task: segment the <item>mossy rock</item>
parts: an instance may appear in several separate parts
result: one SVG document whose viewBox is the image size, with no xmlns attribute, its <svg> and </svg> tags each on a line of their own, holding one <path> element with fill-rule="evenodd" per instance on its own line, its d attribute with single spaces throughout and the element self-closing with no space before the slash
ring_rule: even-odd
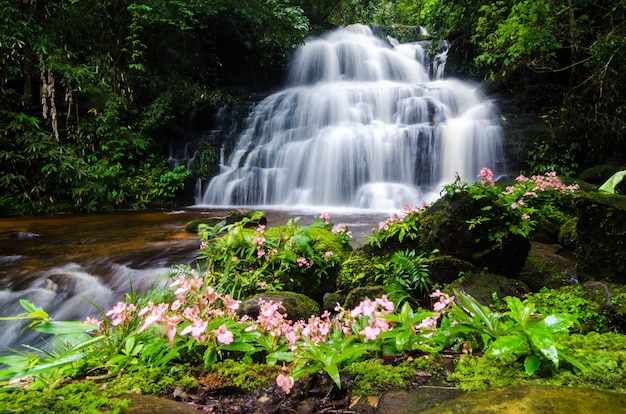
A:
<svg viewBox="0 0 626 414">
<path fill-rule="evenodd" d="M 248 210 L 243 210 L 237 209 L 231 211 L 225 216 L 220 216 L 203 218 L 190 221 L 186 224 L 185 229 L 188 232 L 196 234 L 198 233 L 198 228 L 200 224 L 205 224 L 212 227 L 218 224 L 227 225 L 234 224 L 241 221 L 245 218 L 252 218 L 256 212 Z M 260 224 L 264 225 L 268 222 L 264 216 L 257 222 L 251 222 L 245 227 L 255 227 Z"/>
<path fill-rule="evenodd" d="M 444 290 L 449 291 L 456 289 L 463 291 L 475 298 L 479 302 L 484 305 L 494 304 L 494 297 L 501 299 L 507 296 L 522 297 L 529 292 L 529 288 L 522 282 L 499 275 L 485 272 L 469 272 L 450 284 L 445 286 Z"/>
<path fill-rule="evenodd" d="M 574 198 L 574 205 L 578 219 L 577 226 L 576 254 L 578 259 L 577 266 L 577 273 L 580 281 L 601 280 L 621 284 L 626 284 L 626 196 L 612 195 L 588 194 Z"/>
<path fill-rule="evenodd" d="M 470 262 L 447 255 L 440 255 L 426 262 L 428 266 L 430 278 L 433 284 L 448 284 L 453 282 L 458 279 L 460 274 L 479 271 L 479 269 Z"/>
<path fill-rule="evenodd" d="M 200 225 L 205 224 L 210 227 L 214 227 L 216 225 L 221 223 L 225 224 L 225 217 L 208 217 L 206 218 L 196 219 L 186 223 L 185 229 L 187 232 L 197 234 Z"/>
<path fill-rule="evenodd" d="M 376 267 L 377 264 L 386 264 L 392 255 L 368 245 L 363 245 L 357 249 L 342 263 L 337 276 L 337 289 L 344 292 L 348 292 L 357 287 L 376 284 L 376 277 L 380 272 Z"/>
<path fill-rule="evenodd" d="M 576 260 L 568 254 L 557 254 L 558 245 L 545 244 L 533 242 L 529 255 L 524 266 L 517 279 L 526 284 L 531 291 L 535 292 L 544 287 L 555 289 L 560 287 L 577 283 L 576 268 Z"/>
<path fill-rule="evenodd" d="M 352 309 L 359 305 L 359 303 L 366 299 L 373 300 L 380 297 L 385 294 L 385 286 L 363 286 L 351 290 L 347 296 L 344 306 L 345 309 Z"/>
<path fill-rule="evenodd" d="M 507 223 L 502 220 L 493 219 L 469 229 L 468 221 L 475 219 L 479 212 L 489 209 L 494 217 L 505 216 L 498 213 L 502 208 L 486 198 L 475 199 L 465 193 L 458 193 L 451 197 L 445 196 L 432 205 L 424 214 L 433 215 L 434 219 L 430 224 L 430 231 L 435 234 L 429 238 L 434 244 L 427 246 L 430 252 L 435 248 L 445 255 L 449 255 L 469 262 L 482 269 L 487 268 L 491 272 L 511 277 L 516 276 L 523 267 L 530 248 L 530 242 L 528 238 L 512 234 L 504 238 L 500 243 L 490 240 L 490 235 L 495 234 L 508 227 Z"/>
<path fill-rule="evenodd" d="M 578 175 L 578 179 L 582 180 L 588 183 L 596 185 L 601 185 L 613 175 L 619 171 L 626 169 L 626 166 L 612 165 L 599 165 L 592 167 L 585 170 Z"/>
<path fill-rule="evenodd" d="M 239 308 L 238 313 L 241 315 L 248 315 L 253 318 L 258 317 L 260 309 L 259 300 L 267 301 L 280 302 L 285 309 L 283 313 L 287 313 L 289 320 L 307 320 L 312 315 L 319 315 L 320 311 L 320 306 L 316 301 L 305 295 L 297 292 L 283 291 L 285 292 L 269 292 L 256 294 L 250 298 L 243 301 Z"/>
<path fill-rule="evenodd" d="M 585 414 L 598 411 L 599 407 L 603 407 L 607 410 L 617 409 L 626 406 L 626 394 L 600 390 L 573 388 L 565 386 L 561 387 L 539 386 L 516 386 L 487 390 L 477 391 L 465 394 L 451 401 L 442 403 L 433 408 L 421 411 L 424 414 L 481 414 L 510 413 L 543 414 L 547 413 L 558 414 Z"/>
</svg>

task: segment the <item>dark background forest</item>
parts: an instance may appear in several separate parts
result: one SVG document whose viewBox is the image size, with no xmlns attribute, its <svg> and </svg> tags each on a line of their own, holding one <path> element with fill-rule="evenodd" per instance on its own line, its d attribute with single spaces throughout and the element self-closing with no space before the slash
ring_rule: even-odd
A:
<svg viewBox="0 0 626 414">
<path fill-rule="evenodd" d="M 415 26 L 424 26 L 435 39 L 447 39 L 453 44 L 446 73 L 480 83 L 486 93 L 497 98 L 506 117 L 530 119 L 543 127 L 527 134 L 521 166 L 528 174 L 556 170 L 559 174 L 575 176 L 590 166 L 603 164 L 626 165 L 625 152 L 626 0 L 503 0 L 484 2 L 466 0 L 75 0 L 0 0 L 0 216 L 62 212 L 88 212 L 165 205 L 187 189 L 193 176 L 206 176 L 212 172 L 205 166 L 216 161 L 215 147 L 201 153 L 195 169 L 167 164 L 169 142 L 206 125 L 189 122 L 201 114 L 205 120 L 226 104 L 237 104 L 278 87 L 282 82 L 291 53 L 307 36 L 355 22 L 384 27 L 400 41 L 414 41 Z"/>
</svg>

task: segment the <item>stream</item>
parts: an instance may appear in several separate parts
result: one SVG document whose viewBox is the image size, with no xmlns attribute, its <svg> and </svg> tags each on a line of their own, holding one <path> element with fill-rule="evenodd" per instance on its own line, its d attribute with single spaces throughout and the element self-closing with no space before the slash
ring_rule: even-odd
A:
<svg viewBox="0 0 626 414">
<path fill-rule="evenodd" d="M 14 316 L 24 312 L 19 302 L 23 298 L 41 307 L 57 320 L 82 320 L 88 316 L 99 316 L 98 308 L 106 311 L 131 291 L 141 292 L 166 281 L 168 269 L 177 264 L 194 264 L 200 241 L 199 236 L 185 231 L 185 223 L 198 218 L 227 215 L 231 209 L 203 209 L 191 207 L 180 210 L 162 210 L 82 215 L 62 215 L 0 219 L 0 317 Z M 346 210 L 331 213 L 335 223 L 347 224 L 357 239 L 356 245 L 362 242 L 365 234 L 370 234 L 373 227 L 388 214 L 366 211 Z M 15 347 L 22 343 L 33 343 L 33 333 L 18 334 L 24 323 L 0 322 L 3 334 L 0 338 L 0 355 L 6 353 L 8 347 Z M 290 218 L 300 217 L 300 224 L 309 224 L 321 211 L 293 211 L 265 210 L 269 226 L 285 224 Z"/>
</svg>

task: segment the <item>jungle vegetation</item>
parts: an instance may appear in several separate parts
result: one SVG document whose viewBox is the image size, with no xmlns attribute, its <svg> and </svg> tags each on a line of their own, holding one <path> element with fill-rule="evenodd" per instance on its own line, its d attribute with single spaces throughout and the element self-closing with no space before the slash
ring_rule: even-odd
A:
<svg viewBox="0 0 626 414">
<path fill-rule="evenodd" d="M 187 118 L 200 111 L 213 112 L 226 103 L 249 98 L 253 93 L 279 86 L 291 52 L 309 36 L 336 26 L 355 22 L 390 27 L 398 38 L 405 41 L 409 26 L 424 26 L 434 38 L 451 40 L 455 55 L 448 65 L 455 74 L 481 82 L 488 92 L 503 98 L 511 112 L 528 113 L 548 124 L 555 133 L 539 138 L 528 152 L 530 170 L 550 168 L 571 175 L 590 165 L 619 162 L 624 159 L 625 102 L 621 89 L 626 77 L 626 0 L 613 1 L 603 0 L 500 0 L 484 3 L 467 0 L 261 0 L 253 2 L 241 0 L 0 0 L 0 215 L 37 214 L 61 211 L 84 212 L 145 207 L 170 202 L 188 185 L 190 171 L 166 163 L 168 141 L 184 133 Z"/>
</svg>

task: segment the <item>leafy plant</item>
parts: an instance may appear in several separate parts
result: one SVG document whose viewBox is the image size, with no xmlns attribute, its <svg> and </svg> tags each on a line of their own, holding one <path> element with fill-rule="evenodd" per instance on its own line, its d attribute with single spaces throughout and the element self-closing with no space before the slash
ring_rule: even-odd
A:
<svg viewBox="0 0 626 414">
<path fill-rule="evenodd" d="M 421 213 L 426 209 L 426 204 L 418 207 L 410 206 L 404 206 L 400 213 L 394 213 L 386 220 L 379 222 L 378 228 L 374 229 L 372 235 L 367 237 L 369 244 L 380 248 L 390 241 L 398 240 L 401 244 L 405 238 L 412 240 L 417 237 L 417 224 L 421 217 Z"/>
<path fill-rule="evenodd" d="M 533 304 L 523 304 L 519 298 L 511 297 L 504 298 L 510 310 L 501 314 L 492 311 L 487 307 L 478 303 L 475 299 L 461 291 L 455 291 L 455 296 L 461 305 L 453 305 L 448 317 L 455 322 L 448 325 L 449 332 L 451 337 L 458 336 L 469 339 L 474 349 L 486 349 L 486 355 L 490 357 L 502 357 L 507 356 L 524 357 L 524 366 L 526 373 L 532 374 L 540 367 L 542 358 L 550 361 L 558 368 L 560 361 L 565 360 L 583 372 L 586 368 L 576 360 L 557 341 L 553 335 L 565 332 L 576 322 L 575 318 L 566 314 L 539 315 L 535 313 L 535 308 Z"/>
<path fill-rule="evenodd" d="M 106 339 L 105 337 L 93 337 L 88 333 L 97 329 L 96 325 L 70 321 L 53 321 L 44 310 L 25 300 L 20 300 L 20 304 L 27 312 L 15 317 L 2 317 L 0 320 L 31 320 L 27 327 L 41 333 L 52 335 L 49 349 L 26 346 L 26 348 L 36 352 L 28 353 L 24 352 L 0 357 L 0 364 L 7 366 L 0 370 L 0 379 L 28 378 L 32 388 L 38 388 L 55 389 L 67 377 L 74 375 L 86 369 L 98 355 L 96 345 Z M 9 382 L 1 383 L 6 386 Z"/>
<path fill-rule="evenodd" d="M 260 291 L 289 290 L 308 294 L 313 297 L 322 295 L 321 289 L 328 284 L 331 273 L 335 272 L 352 239 L 351 234 L 345 225 L 334 225 L 327 215 L 306 226 L 297 225 L 299 218 L 291 219 L 283 226 L 267 229 L 262 225 L 258 225 L 254 228 L 249 228 L 252 223 L 258 223 L 263 215 L 262 211 L 231 225 L 209 227 L 205 225 L 199 225 L 199 232 L 203 243 L 199 256 L 200 262 L 211 280 L 211 285 L 222 291 L 230 292 L 235 297 L 249 296 Z"/>
<path fill-rule="evenodd" d="M 500 223 L 499 228 L 488 235 L 490 239 L 500 242 L 506 238 L 515 235 L 526 237 L 533 231 L 536 222 L 532 216 L 540 210 L 545 217 L 555 217 L 559 220 L 564 219 L 559 211 L 554 209 L 554 205 L 560 205 L 579 188 L 577 184 L 569 185 L 563 184 L 554 171 L 548 172 L 543 175 L 535 175 L 530 178 L 521 175 L 516 178 L 514 184 L 506 187 L 503 192 L 493 181 L 493 172 L 485 166 L 479 173 L 480 182 L 469 184 L 464 182 L 457 176 L 455 183 L 444 186 L 442 192 L 451 197 L 458 193 L 467 194 L 475 200 L 487 199 L 489 202 L 476 217 L 468 221 L 469 230 L 489 221 Z"/>
<path fill-rule="evenodd" d="M 437 252 L 436 250 L 432 252 L 428 258 L 423 254 L 416 255 L 415 250 L 396 251 L 386 264 L 379 264 L 375 267 L 382 272 L 377 275 L 377 280 L 381 278 L 389 298 L 395 303 L 399 305 L 406 301 L 416 302 L 414 301 L 415 294 L 424 294 L 432 288 L 432 283 L 429 276 L 428 266 L 425 262 L 433 257 Z"/>
</svg>

